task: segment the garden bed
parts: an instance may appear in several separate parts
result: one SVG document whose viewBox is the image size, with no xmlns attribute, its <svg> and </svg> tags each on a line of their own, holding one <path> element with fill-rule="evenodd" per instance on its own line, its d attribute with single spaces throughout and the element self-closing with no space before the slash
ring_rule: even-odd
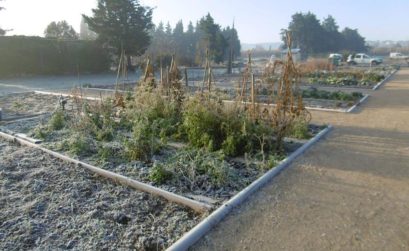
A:
<svg viewBox="0 0 409 251">
<path fill-rule="evenodd" d="M 99 141 L 91 137 L 85 137 L 76 133 L 68 126 L 55 130 L 50 130 L 50 125 L 56 119 L 55 115 L 45 114 L 29 120 L 17 121 L 0 126 L 0 130 L 10 133 L 24 133 L 33 138 L 41 138 L 43 147 L 100 167 L 107 170 L 150 184 L 168 191 L 183 195 L 187 197 L 213 204 L 220 204 L 233 196 L 271 168 L 278 164 L 281 159 L 290 154 L 323 128 L 312 125 L 308 126 L 307 131 L 302 130 L 297 137 L 306 139 L 293 139 L 289 138 L 285 140 L 283 152 L 279 155 L 268 155 L 263 162 L 261 154 L 247 154 L 236 157 L 229 157 L 220 151 L 212 152 L 190 147 L 185 143 L 177 141 L 164 143 L 159 151 L 155 152 L 149 160 L 129 160 L 124 157 L 124 138 L 130 138 L 132 133 L 126 130 L 119 130 L 116 137 L 108 141 Z M 44 111 L 50 111 L 58 101 L 58 97 L 51 96 L 46 99 L 49 104 L 49 110 L 44 107 Z M 35 102 L 40 102 L 44 99 L 44 95 L 24 94 L 30 102 L 38 98 Z M 211 177 L 199 170 L 192 169 L 200 167 L 211 173 Z M 66 111 L 68 115 L 73 112 L 74 106 L 69 106 Z M 170 178 L 175 172 L 182 173 L 180 177 Z M 27 105 L 26 113 L 37 111 L 34 109 L 30 110 Z M 25 100 L 18 96 L 18 100 Z"/>
<path fill-rule="evenodd" d="M 349 112 L 353 110 L 356 106 L 360 104 L 367 99 L 369 95 L 365 95 L 361 92 L 330 91 L 323 90 L 310 86 L 309 88 L 302 90 L 303 103 L 305 107 L 309 110 L 319 110 L 339 112 Z M 270 95 L 257 95 L 256 97 L 258 106 L 274 106 L 274 100 L 268 97 Z M 237 102 L 232 100 L 224 100 L 224 102 L 231 104 Z M 243 102 L 247 105 L 251 105 L 251 102 Z M 230 98 L 234 95 L 230 94 Z M 271 104 L 273 105 L 266 105 Z"/>
<path fill-rule="evenodd" d="M 0 187 L 1 191 L 0 204 L 0 250 L 26 250 L 30 249 L 51 250 L 64 249 L 87 250 L 91 249 L 106 250 L 132 250 L 162 250 L 171 244 L 200 221 L 203 216 L 197 215 L 192 211 L 159 198 L 115 184 L 105 179 L 96 176 L 83 169 L 48 156 L 40 151 L 0 141 Z"/>
<path fill-rule="evenodd" d="M 393 74 L 397 70 L 392 67 L 380 67 L 367 70 L 341 71 L 317 71 L 304 74 L 304 79 L 303 84 L 309 86 L 313 86 L 318 87 L 322 86 L 329 87 L 357 88 L 362 89 L 372 89 L 384 80 Z"/>
</svg>

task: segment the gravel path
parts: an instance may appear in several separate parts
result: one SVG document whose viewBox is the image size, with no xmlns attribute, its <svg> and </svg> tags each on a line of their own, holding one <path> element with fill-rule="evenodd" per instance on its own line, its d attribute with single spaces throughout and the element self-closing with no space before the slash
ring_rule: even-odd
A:
<svg viewBox="0 0 409 251">
<path fill-rule="evenodd" d="M 192 250 L 376 250 L 409 250 L 409 69 L 405 68 L 399 71 L 392 80 L 379 90 L 371 93 L 371 99 L 353 114 L 337 114 L 322 112 L 313 112 L 314 123 L 325 122 L 335 125 L 335 129 L 327 138 L 311 149 L 278 177 L 230 215 L 198 243 Z"/>
</svg>

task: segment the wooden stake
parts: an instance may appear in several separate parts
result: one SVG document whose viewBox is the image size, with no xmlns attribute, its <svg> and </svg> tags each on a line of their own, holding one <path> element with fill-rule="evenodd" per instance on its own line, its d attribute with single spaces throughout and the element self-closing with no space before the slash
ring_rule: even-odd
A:
<svg viewBox="0 0 409 251">
<path fill-rule="evenodd" d="M 251 73 L 251 99 L 252 109 L 252 113 L 253 119 L 257 118 L 255 116 L 255 90 L 254 75 L 255 74 Z"/>
<path fill-rule="evenodd" d="M 188 77 L 187 68 L 184 69 L 185 79 L 185 84 L 187 88 L 188 85 Z"/>
<path fill-rule="evenodd" d="M 52 156 L 60 159 L 83 167 L 101 176 L 115 181 L 138 190 L 146 192 L 155 195 L 160 196 L 168 200 L 188 207 L 198 212 L 202 213 L 207 211 L 212 208 L 210 205 L 193 200 L 161 189 L 129 178 L 125 176 L 93 166 L 89 164 L 80 161 L 61 154 L 47 149 L 33 143 L 27 141 L 5 133 L 0 132 L 0 136 L 9 141 L 16 142 L 20 144 L 40 150 L 47 153 Z"/>
</svg>

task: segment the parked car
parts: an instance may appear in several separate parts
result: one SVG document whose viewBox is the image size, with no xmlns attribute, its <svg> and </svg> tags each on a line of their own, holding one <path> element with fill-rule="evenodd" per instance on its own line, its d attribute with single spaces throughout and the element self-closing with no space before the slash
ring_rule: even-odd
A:
<svg viewBox="0 0 409 251">
<path fill-rule="evenodd" d="M 335 53 L 331 53 L 328 58 L 329 62 L 333 64 L 335 66 L 339 66 L 341 64 L 343 57 L 341 54 Z"/>
<path fill-rule="evenodd" d="M 335 53 L 331 53 L 329 56 L 329 59 L 333 59 L 342 60 L 343 57 L 342 54 Z"/>
<path fill-rule="evenodd" d="M 407 59 L 405 60 L 409 59 L 409 56 L 407 55 L 403 55 L 405 54 L 395 52 L 391 52 L 390 54 L 390 58 L 393 59 Z"/>
<path fill-rule="evenodd" d="M 350 65 L 362 64 L 375 65 L 381 64 L 383 62 L 382 58 L 375 57 L 371 57 L 368 55 L 363 53 L 359 53 L 357 54 L 353 54 L 348 56 L 347 63 Z"/>
</svg>

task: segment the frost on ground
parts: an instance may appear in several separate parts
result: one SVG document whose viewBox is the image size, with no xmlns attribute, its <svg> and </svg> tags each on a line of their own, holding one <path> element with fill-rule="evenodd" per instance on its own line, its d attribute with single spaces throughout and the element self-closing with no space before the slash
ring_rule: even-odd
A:
<svg viewBox="0 0 409 251">
<path fill-rule="evenodd" d="M 199 221 L 201 216 L 196 215 L 191 211 L 156 197 L 130 189 L 94 175 L 83 169 L 48 156 L 37 150 L 17 146 L 0 140 L 0 250 L 24 250 L 31 249 L 48 250 L 65 249 L 88 250 L 161 250 L 167 247 L 195 225 Z"/>
<path fill-rule="evenodd" d="M 0 106 L 3 110 L 3 119 L 7 119 L 9 117 L 13 117 L 22 115 L 33 114 L 38 114 L 50 112 L 54 111 L 58 107 L 59 103 L 59 97 L 57 96 L 46 95 L 36 94 L 33 91 L 28 93 L 11 94 L 3 96 L 0 96 Z"/>
</svg>

